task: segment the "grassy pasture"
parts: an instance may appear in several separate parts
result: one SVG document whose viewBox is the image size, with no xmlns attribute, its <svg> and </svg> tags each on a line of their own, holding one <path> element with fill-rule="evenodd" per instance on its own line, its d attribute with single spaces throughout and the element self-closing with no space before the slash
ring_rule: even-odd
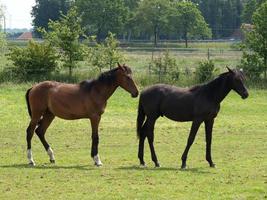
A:
<svg viewBox="0 0 267 200">
<path fill-rule="evenodd" d="M 154 168 L 147 143 L 145 147 L 145 158 L 148 168 L 138 168 L 137 149 L 138 144 L 135 131 L 136 110 L 138 99 L 132 99 L 129 94 L 120 89 L 109 100 L 107 108 L 100 125 L 100 141 L 99 150 L 104 166 L 100 168 L 95 167 L 90 157 L 90 133 L 88 120 L 67 121 L 56 118 L 47 132 L 47 139 L 54 150 L 56 158 L 56 165 L 48 164 L 48 157 L 36 135 L 33 138 L 33 153 L 37 166 L 33 168 L 27 166 L 25 132 L 29 119 L 24 98 L 25 91 L 30 85 L 17 85 L 5 84 L 0 86 L 0 144 L 1 148 L 0 159 L 0 199 L 217 199 L 267 199 L 267 120 L 267 90 L 250 90 L 250 97 L 245 101 L 232 91 L 221 105 L 221 111 L 218 116 L 215 123 L 212 149 L 214 162 L 218 165 L 216 169 L 209 168 L 205 158 L 205 146 L 203 125 L 199 131 L 198 135 L 189 153 L 187 170 L 183 171 L 179 169 L 181 163 L 180 158 L 186 144 L 190 123 L 178 123 L 162 118 L 157 121 L 155 132 L 155 148 L 162 167 L 158 169 Z"/>
</svg>

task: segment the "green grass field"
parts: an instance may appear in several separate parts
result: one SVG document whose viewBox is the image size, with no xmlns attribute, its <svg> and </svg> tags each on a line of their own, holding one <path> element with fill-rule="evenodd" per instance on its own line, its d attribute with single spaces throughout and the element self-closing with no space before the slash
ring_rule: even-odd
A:
<svg viewBox="0 0 267 200">
<path fill-rule="evenodd" d="M 56 118 L 48 130 L 47 139 L 56 154 L 56 165 L 48 163 L 48 157 L 36 135 L 33 139 L 33 153 L 36 163 L 36 168 L 28 167 L 26 156 L 26 135 L 25 130 L 29 121 L 24 98 L 25 91 L 30 85 L 17 85 L 5 84 L 0 86 L 0 145 L 1 149 L 0 158 L 0 199 L 113 199 L 241 199 L 267 199 L 267 90 L 250 90 L 250 96 L 247 100 L 243 100 L 232 91 L 221 105 L 221 111 L 216 119 L 213 137 L 213 159 L 218 168 L 210 168 L 205 160 L 205 143 L 203 125 L 200 129 L 197 137 L 189 153 L 187 170 L 180 170 L 180 158 L 186 144 L 190 123 L 178 123 L 162 118 L 157 121 L 155 132 L 155 146 L 162 168 L 154 168 L 147 143 L 145 147 L 145 158 L 148 168 L 139 168 L 139 162 L 137 158 L 137 150 L 138 142 L 135 131 L 137 99 L 132 99 L 129 94 L 121 89 L 115 92 L 109 101 L 107 108 L 100 125 L 100 141 L 99 150 L 104 166 L 100 168 L 94 167 L 90 154 L 91 138 L 88 120 L 67 121 Z"/>
</svg>

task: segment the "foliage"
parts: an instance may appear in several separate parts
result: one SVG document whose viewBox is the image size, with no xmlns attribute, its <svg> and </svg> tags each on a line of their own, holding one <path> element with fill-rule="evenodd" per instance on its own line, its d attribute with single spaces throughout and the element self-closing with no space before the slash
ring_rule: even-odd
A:
<svg viewBox="0 0 267 200">
<path fill-rule="evenodd" d="M 82 14 L 82 23 L 88 33 L 92 35 L 96 35 L 99 42 L 103 38 L 107 37 L 109 31 L 110 32 L 117 33 L 121 33 L 128 17 L 128 9 L 125 5 L 123 0 L 112 0 L 114 1 L 106 0 L 97 0 L 99 1 L 91 0 L 76 0 L 76 4 L 80 13 Z"/>
<path fill-rule="evenodd" d="M 55 21 L 59 19 L 61 14 L 61 13 L 66 14 L 70 7 L 72 0 L 35 0 L 36 2 L 36 4 L 32 7 L 32 11 L 31 14 L 33 19 L 33 23 L 34 29 L 36 34 L 40 34 L 38 32 L 38 28 L 44 28 L 47 32 L 48 30 L 48 24 L 50 20 Z"/>
<path fill-rule="evenodd" d="M 50 44 L 59 48 L 59 53 L 63 62 L 64 62 L 64 66 L 69 68 L 69 76 L 72 77 L 72 68 L 76 66 L 77 61 L 83 60 L 83 56 L 84 46 L 79 42 L 80 37 L 84 36 L 84 31 L 81 25 L 81 18 L 78 14 L 76 7 L 72 7 L 65 16 L 63 13 L 58 21 L 50 21 L 48 25 L 50 31 L 48 32 L 44 29 L 40 30 L 44 36 L 45 40 L 49 41 Z"/>
<path fill-rule="evenodd" d="M 197 68 L 196 67 L 195 77 L 196 75 L 196 80 L 201 83 L 208 81 L 212 79 L 215 71 L 216 71 L 215 66 L 212 60 L 208 60 L 206 61 L 200 62 Z"/>
<path fill-rule="evenodd" d="M 197 38 L 195 37 L 202 38 L 210 38 L 211 36 L 211 31 L 205 21 L 203 17 L 197 7 L 194 3 L 185 1 L 180 1 L 182 2 L 174 2 L 172 8 L 172 13 L 170 17 L 171 19 L 171 24 L 174 28 L 174 31 L 179 33 L 180 32 L 185 40 L 186 47 L 188 47 L 188 38 L 190 37 Z"/>
<path fill-rule="evenodd" d="M 139 27 L 140 32 L 141 31 L 145 31 L 149 33 L 154 35 L 154 45 L 157 46 L 158 34 L 159 36 L 160 31 L 167 27 L 168 23 L 168 17 L 170 10 L 170 1 L 168 0 L 143 0 L 145 1 L 141 1 L 136 11 L 135 20 Z"/>
<path fill-rule="evenodd" d="M 264 63 L 262 58 L 257 54 L 249 54 L 245 52 L 244 51 L 241 61 L 240 69 L 241 67 L 244 71 L 246 75 L 249 79 L 254 80 L 259 79 L 264 70 Z"/>
<path fill-rule="evenodd" d="M 241 15 L 243 8 L 244 1 L 242 0 L 192 0 L 192 2 L 196 3 L 201 11 L 203 16 L 204 16 L 205 20 L 209 25 L 212 31 L 212 35 L 214 39 L 221 38 L 227 38 L 231 37 L 235 30 L 240 28 L 241 20 Z"/>
<path fill-rule="evenodd" d="M 116 40 L 115 35 L 109 32 L 107 37 L 104 41 L 103 43 L 97 42 L 93 36 L 90 41 L 95 43 L 95 46 L 90 47 L 87 52 L 87 56 L 89 63 L 96 67 L 101 71 L 101 69 L 105 67 L 109 67 L 111 69 L 119 62 L 123 62 L 124 58 L 122 54 L 118 51 L 119 42 L 120 41 Z"/>
<path fill-rule="evenodd" d="M 261 59 L 263 60 L 264 70 L 264 77 L 267 78 L 267 2 L 263 3 L 262 3 L 260 7 L 254 12 L 252 20 L 253 24 L 253 29 L 250 31 L 246 32 L 245 39 L 244 43 L 245 47 L 244 51 L 252 51 L 252 54 L 256 54 L 253 57 L 254 61 L 255 59 Z M 252 58 L 244 54 L 244 59 Z M 255 64 L 260 62 L 262 61 L 258 60 Z"/>
<path fill-rule="evenodd" d="M 250 1 L 246 1 L 241 17 L 242 18 L 242 22 L 245 23 L 252 24 L 252 18 L 253 14 L 256 10 L 262 3 L 266 2 L 266 0 L 248 0 Z"/>
<path fill-rule="evenodd" d="M 162 79 L 165 75 L 165 77 L 169 76 L 171 79 L 171 80 L 175 81 L 179 80 L 180 72 L 177 64 L 175 58 L 171 57 L 170 54 L 169 50 L 166 51 L 162 54 L 164 55 L 153 59 L 149 65 L 150 65 L 151 71 L 157 75 L 158 75 L 158 81 L 162 83 Z"/>
<path fill-rule="evenodd" d="M 56 52 L 52 46 L 50 44 L 46 43 L 41 43 L 35 42 L 32 40 L 33 41 L 29 41 L 28 46 L 25 48 L 17 47 L 13 47 L 11 48 L 9 53 L 8 54 L 9 60 L 13 61 L 15 68 L 10 72 L 13 72 L 15 76 L 16 77 L 21 80 L 30 80 L 37 79 L 37 80 L 43 77 L 47 77 L 49 75 L 55 70 L 57 66 L 57 62 L 56 61 L 58 57 L 57 56 Z"/>
</svg>

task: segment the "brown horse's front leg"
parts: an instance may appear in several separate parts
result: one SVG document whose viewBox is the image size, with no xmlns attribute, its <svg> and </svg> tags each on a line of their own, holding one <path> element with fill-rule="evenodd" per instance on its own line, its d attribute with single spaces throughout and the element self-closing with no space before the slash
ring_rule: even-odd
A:
<svg viewBox="0 0 267 200">
<path fill-rule="evenodd" d="M 98 128 L 101 117 L 100 115 L 96 115 L 90 118 L 92 131 L 92 142 L 91 153 L 91 157 L 92 157 L 94 161 L 96 166 L 102 166 L 102 161 L 101 163 L 100 156 L 98 154 L 98 145 L 99 143 Z"/>
<path fill-rule="evenodd" d="M 213 118 L 209 120 L 206 120 L 205 122 L 205 126 L 206 142 L 206 159 L 208 162 L 210 166 L 211 167 L 215 167 L 215 165 L 212 160 L 211 154 L 211 150 L 212 136 L 212 131 L 214 122 L 214 118 Z"/>
</svg>

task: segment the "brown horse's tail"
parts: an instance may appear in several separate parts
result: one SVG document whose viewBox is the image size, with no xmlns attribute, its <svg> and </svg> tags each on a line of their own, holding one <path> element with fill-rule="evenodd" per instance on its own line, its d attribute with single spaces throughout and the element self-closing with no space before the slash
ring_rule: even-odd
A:
<svg viewBox="0 0 267 200">
<path fill-rule="evenodd" d="M 27 105 L 29 116 L 32 117 L 32 115 L 29 101 L 29 93 L 32 88 L 31 88 L 29 89 L 28 89 L 25 96 L 26 98 Z"/>
<path fill-rule="evenodd" d="M 142 128 L 145 118 L 145 113 L 143 107 L 141 103 L 141 97 L 139 100 L 138 110 L 137 123 L 137 137 L 140 138 L 140 136 L 142 133 Z"/>
</svg>

